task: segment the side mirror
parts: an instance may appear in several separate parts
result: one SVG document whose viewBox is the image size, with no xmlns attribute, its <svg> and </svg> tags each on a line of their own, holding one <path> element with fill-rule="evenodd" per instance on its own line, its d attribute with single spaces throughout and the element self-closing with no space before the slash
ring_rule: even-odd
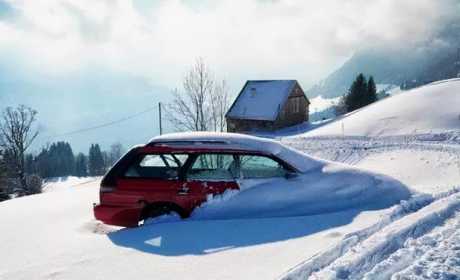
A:
<svg viewBox="0 0 460 280">
<path fill-rule="evenodd" d="M 297 177 L 298 175 L 298 173 L 293 171 L 287 171 L 285 174 L 285 178 L 288 179 L 292 179 Z"/>
</svg>

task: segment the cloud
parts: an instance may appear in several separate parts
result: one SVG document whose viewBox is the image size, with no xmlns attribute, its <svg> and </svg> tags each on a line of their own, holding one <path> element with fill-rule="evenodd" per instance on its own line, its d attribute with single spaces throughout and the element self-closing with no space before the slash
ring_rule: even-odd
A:
<svg viewBox="0 0 460 280">
<path fill-rule="evenodd" d="M 396 0 L 357 1 L 330 0 L 320 1 L 236 1 L 232 0 L 195 2 L 174 0 L 153 1 L 103 1 L 88 0 L 36 1 L 13 0 L 0 3 L 16 13 L 14 17 L 1 17 L 0 22 L 0 51 L 13 53 L 32 70 L 55 76 L 91 68 L 95 66 L 144 77 L 164 86 L 173 87 L 177 85 L 189 65 L 199 56 L 205 57 L 219 75 L 231 81 L 240 82 L 247 78 L 295 78 L 309 84 L 321 78 L 340 64 L 356 50 L 371 45 L 405 45 L 427 38 L 444 22 L 458 16 L 460 10 L 457 1 L 417 0 L 400 1 Z"/>
<path fill-rule="evenodd" d="M 157 132 L 157 114 L 153 113 L 120 125 L 62 138 L 52 138 L 53 135 L 109 122 L 148 108 L 160 101 L 167 102 L 171 88 L 179 87 L 184 74 L 197 57 L 204 57 L 219 79 L 227 79 L 232 94 L 236 95 L 246 79 L 298 79 L 305 89 L 334 70 L 357 50 L 370 47 L 398 48 L 411 46 L 422 40 L 428 40 L 448 22 L 459 21 L 460 7 L 458 0 L 352 0 L 295 1 L 291 0 L 212 0 L 196 1 L 174 0 L 45 0 L 37 1 L 15 0 L 0 0 L 0 107 L 23 103 L 38 110 L 42 133 L 36 144 L 36 149 L 48 141 L 66 140 L 71 142 L 76 151 L 86 151 L 88 143 L 97 142 L 108 147 L 115 140 L 130 145 L 145 141 Z M 443 46 L 447 42 L 431 39 L 430 47 Z"/>
</svg>

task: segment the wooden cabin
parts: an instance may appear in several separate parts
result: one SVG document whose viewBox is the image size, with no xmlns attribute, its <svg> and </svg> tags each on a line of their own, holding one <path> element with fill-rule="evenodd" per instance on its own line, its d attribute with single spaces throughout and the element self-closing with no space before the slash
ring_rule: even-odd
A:
<svg viewBox="0 0 460 280">
<path fill-rule="evenodd" d="M 296 80 L 251 80 L 246 82 L 244 86 L 226 114 L 227 126 L 227 132 L 238 132 L 242 133 L 254 131 L 272 131 L 299 124 L 308 121 L 309 111 L 309 101 L 301 87 Z"/>
</svg>

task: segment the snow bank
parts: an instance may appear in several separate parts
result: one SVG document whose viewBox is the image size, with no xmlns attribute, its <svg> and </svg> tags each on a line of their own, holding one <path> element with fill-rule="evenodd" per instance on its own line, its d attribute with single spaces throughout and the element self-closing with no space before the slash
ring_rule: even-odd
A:
<svg viewBox="0 0 460 280">
<path fill-rule="evenodd" d="M 305 136 L 315 136 L 342 135 L 342 133 L 349 136 L 381 136 L 414 134 L 444 132 L 451 130 L 460 131 L 460 79 L 453 79 L 434 83 L 392 96 L 353 112 L 330 124 L 306 133 Z"/>
<path fill-rule="evenodd" d="M 46 179 L 43 186 L 43 191 L 47 192 L 52 191 L 58 191 L 66 189 L 75 187 L 99 180 L 101 178 L 97 177 L 83 177 L 67 176 L 65 177 L 58 177 L 54 178 Z"/>
<path fill-rule="evenodd" d="M 192 213 L 192 219 L 218 219 L 292 216 L 320 214 L 340 211 L 346 209 L 382 209 L 398 203 L 402 200 L 408 199 L 411 194 L 408 188 L 391 178 L 338 164 L 325 162 L 319 162 L 317 168 L 306 173 L 290 179 L 281 178 L 256 184 L 252 183 L 250 188 L 244 189 L 238 192 L 232 192 L 217 199 L 204 204 Z"/>
</svg>

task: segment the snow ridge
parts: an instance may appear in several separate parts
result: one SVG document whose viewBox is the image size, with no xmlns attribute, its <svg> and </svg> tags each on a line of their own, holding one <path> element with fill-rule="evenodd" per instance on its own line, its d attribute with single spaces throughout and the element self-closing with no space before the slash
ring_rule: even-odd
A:
<svg viewBox="0 0 460 280">
<path fill-rule="evenodd" d="M 403 279 L 457 279 L 460 275 L 460 257 L 459 253 L 460 245 L 460 212 L 457 211 L 454 217 L 447 220 L 442 227 L 436 228 L 430 233 L 415 239 L 409 238 L 405 243 L 403 247 L 392 254 L 385 260 L 377 265 L 369 272 L 364 275 L 364 279 L 368 280 L 375 279 L 380 280 L 392 278 L 396 280 Z"/>
<path fill-rule="evenodd" d="M 317 272 L 323 270 L 332 265 L 338 260 L 351 252 L 360 251 L 363 249 L 356 250 L 354 249 L 366 240 L 372 238 L 373 235 L 402 218 L 432 204 L 437 201 L 443 201 L 460 192 L 460 187 L 456 187 L 449 191 L 433 195 L 425 194 L 419 194 L 406 201 L 402 201 L 399 205 L 392 207 L 391 212 L 382 217 L 379 222 L 368 228 L 346 235 L 340 243 L 325 251 L 320 254 L 313 257 L 298 265 L 284 274 L 279 278 L 285 280 L 304 279 L 315 276 Z M 460 205 L 460 201 L 456 201 L 459 203 L 453 203 L 449 204 L 449 209 L 448 213 L 452 214 L 452 209 L 457 209 Z M 340 279 L 343 274 L 347 274 L 343 268 L 347 266 L 340 267 L 339 274 L 334 276 Z M 330 275 L 322 275 L 317 279 L 330 278 L 335 278 Z M 460 200 L 460 196 L 456 196 L 456 200 Z"/>
</svg>

